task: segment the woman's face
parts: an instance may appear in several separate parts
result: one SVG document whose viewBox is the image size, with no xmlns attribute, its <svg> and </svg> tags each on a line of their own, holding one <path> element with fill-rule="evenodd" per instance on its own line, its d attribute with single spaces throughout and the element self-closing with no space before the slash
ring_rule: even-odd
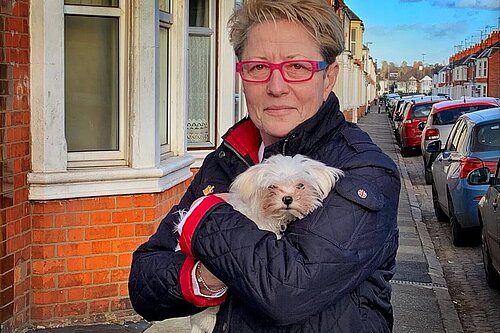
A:
<svg viewBox="0 0 500 333">
<path fill-rule="evenodd" d="M 289 83 L 284 80 L 279 70 L 274 70 L 269 81 L 264 83 L 243 82 L 244 89 L 249 115 L 252 120 L 260 131 L 264 144 L 269 145 L 284 137 L 299 124 L 312 117 L 327 98 L 335 83 L 338 71 L 338 63 L 333 63 L 324 71 L 316 72 L 310 81 Z M 273 63 L 280 63 L 287 60 L 323 60 L 317 43 L 307 29 L 301 25 L 284 20 L 276 22 L 265 22 L 255 25 L 249 32 L 246 45 L 242 54 L 242 61 L 254 60 L 267 61 Z"/>
</svg>

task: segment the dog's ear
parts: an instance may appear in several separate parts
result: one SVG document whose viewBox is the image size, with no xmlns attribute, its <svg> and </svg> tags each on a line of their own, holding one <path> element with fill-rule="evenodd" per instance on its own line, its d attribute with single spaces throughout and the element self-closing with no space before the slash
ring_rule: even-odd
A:
<svg viewBox="0 0 500 333">
<path fill-rule="evenodd" d="M 230 187 L 230 192 L 238 193 L 242 201 L 247 203 L 253 201 L 252 199 L 258 194 L 258 188 L 257 184 L 259 184 L 261 180 L 260 173 L 263 168 L 261 163 L 256 165 L 252 166 L 244 172 L 237 176 L 233 182 Z"/>
<path fill-rule="evenodd" d="M 344 176 L 344 172 L 340 169 L 328 166 L 321 162 L 305 157 L 301 161 L 305 168 L 306 172 L 310 174 L 316 181 L 318 188 L 322 194 L 322 200 L 326 197 L 334 186 L 340 177 Z"/>
</svg>

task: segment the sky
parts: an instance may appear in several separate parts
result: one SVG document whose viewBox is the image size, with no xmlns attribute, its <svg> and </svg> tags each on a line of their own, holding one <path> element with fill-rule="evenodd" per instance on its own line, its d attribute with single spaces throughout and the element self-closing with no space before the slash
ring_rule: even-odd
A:
<svg viewBox="0 0 500 333">
<path fill-rule="evenodd" d="M 369 47 L 371 56 L 376 59 L 379 65 L 384 61 L 393 62 L 398 66 L 405 60 L 410 66 L 416 61 L 422 61 L 426 64 L 447 64 L 449 57 L 459 49 L 458 45 L 470 44 L 471 40 L 476 43 L 483 37 L 494 29 L 498 30 L 500 18 L 500 0 L 344 0 L 345 4 L 363 21 L 365 28 L 363 43 Z"/>
</svg>

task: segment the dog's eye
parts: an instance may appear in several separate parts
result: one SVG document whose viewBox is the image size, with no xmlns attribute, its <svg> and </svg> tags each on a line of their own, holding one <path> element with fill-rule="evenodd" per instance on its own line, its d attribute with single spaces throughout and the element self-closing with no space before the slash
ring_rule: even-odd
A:
<svg viewBox="0 0 500 333">
<path fill-rule="evenodd" d="M 300 183 L 296 185 L 296 188 L 299 189 L 303 189 L 304 188 L 304 184 L 302 183 Z"/>
<path fill-rule="evenodd" d="M 276 186 L 274 185 L 269 185 L 268 188 L 270 190 L 276 189 Z"/>
</svg>

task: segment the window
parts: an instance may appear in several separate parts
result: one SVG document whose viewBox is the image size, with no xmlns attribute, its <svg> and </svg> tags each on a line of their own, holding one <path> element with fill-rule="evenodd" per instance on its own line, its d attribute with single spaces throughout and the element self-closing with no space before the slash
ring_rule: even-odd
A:
<svg viewBox="0 0 500 333">
<path fill-rule="evenodd" d="M 487 68 L 488 60 L 486 59 L 484 60 L 483 73 L 483 77 L 487 77 Z"/>
<path fill-rule="evenodd" d="M 352 55 L 354 56 L 356 52 L 356 37 L 357 39 L 356 33 L 356 29 L 351 29 L 351 45 L 350 50 Z"/>
<path fill-rule="evenodd" d="M 164 159 L 170 156 L 171 149 L 170 146 L 171 138 L 169 110 L 170 92 L 169 88 L 170 76 L 169 38 L 170 28 L 172 25 L 172 15 L 170 12 L 170 0 L 161 0 L 159 3 L 159 64 L 160 88 L 159 111 L 159 138 L 161 159 Z"/>
<path fill-rule="evenodd" d="M 214 28 L 215 14 L 214 2 L 207 0 L 189 0 L 189 49 L 188 53 L 189 57 L 188 76 L 188 113 L 187 136 L 189 148 L 212 148 L 216 146 L 215 129 L 215 84 L 216 80 L 215 69 L 215 37 Z"/>
<path fill-rule="evenodd" d="M 45 200 L 120 194 L 161 192 L 191 177 L 190 166 L 194 161 L 193 157 L 185 155 L 185 119 L 187 83 L 185 53 L 187 48 L 184 37 L 187 33 L 187 21 L 176 25 L 172 13 L 183 8 L 182 2 L 156 1 L 95 0 L 67 0 L 63 1 L 35 1 L 31 3 L 32 20 L 31 53 L 32 61 L 31 95 L 32 127 L 32 171 L 28 176 L 31 200 Z M 169 84 L 172 75 L 178 80 L 175 85 Z M 171 109 L 180 110 L 172 114 Z"/>
</svg>

